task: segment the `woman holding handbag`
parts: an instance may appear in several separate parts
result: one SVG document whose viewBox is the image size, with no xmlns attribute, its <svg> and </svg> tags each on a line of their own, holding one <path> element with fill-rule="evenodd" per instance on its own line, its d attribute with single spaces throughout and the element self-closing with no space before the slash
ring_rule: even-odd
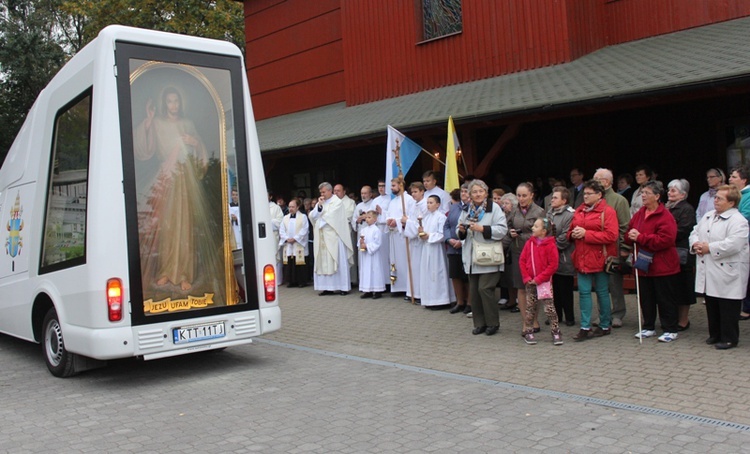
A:
<svg viewBox="0 0 750 454">
<path fill-rule="evenodd" d="M 458 238 L 465 241 L 462 250 L 462 259 L 465 271 L 469 279 L 469 302 L 472 308 L 474 328 L 472 334 L 477 335 L 483 333 L 494 335 L 499 329 L 499 312 L 495 292 L 495 288 L 504 267 L 504 260 L 501 241 L 507 232 L 506 218 L 501 208 L 489 198 L 489 188 L 482 180 L 472 180 L 469 186 L 470 203 L 467 210 L 461 213 L 457 230 Z"/>
<path fill-rule="evenodd" d="M 546 314 L 551 325 L 553 344 L 559 346 L 563 343 L 553 297 L 552 278 L 558 267 L 559 259 L 555 237 L 556 237 L 555 227 L 548 218 L 541 218 L 536 220 L 532 227 L 532 237 L 525 245 L 520 257 L 520 270 L 526 286 L 526 292 L 528 304 L 527 310 L 524 315 L 526 326 L 533 326 L 533 321 L 536 317 L 539 303 L 544 304 Z M 524 334 L 525 343 L 532 345 L 537 343 L 532 329 L 527 329 Z"/>
<path fill-rule="evenodd" d="M 641 194 L 643 205 L 634 215 L 629 225 L 625 240 L 627 245 L 634 245 L 634 266 L 638 271 L 640 304 L 643 314 L 642 330 L 634 335 L 640 339 L 654 336 L 657 311 L 664 333 L 657 339 L 661 342 L 672 342 L 678 338 L 677 296 L 680 289 L 680 265 L 675 243 L 677 235 L 677 227 L 675 219 L 660 201 L 663 185 L 658 181 L 649 181 L 641 186 Z"/>
<path fill-rule="evenodd" d="M 604 271 L 607 256 L 616 256 L 619 227 L 616 211 L 603 200 L 604 187 L 596 180 L 585 181 L 582 193 L 584 202 L 576 208 L 568 234 L 569 239 L 575 242 L 575 249 L 572 255 L 573 264 L 578 273 L 578 281 L 581 330 L 573 337 L 576 342 L 611 334 L 611 303 L 608 287 L 608 274 Z M 600 326 L 591 330 L 592 290 L 596 291 L 600 317 Z"/>
</svg>

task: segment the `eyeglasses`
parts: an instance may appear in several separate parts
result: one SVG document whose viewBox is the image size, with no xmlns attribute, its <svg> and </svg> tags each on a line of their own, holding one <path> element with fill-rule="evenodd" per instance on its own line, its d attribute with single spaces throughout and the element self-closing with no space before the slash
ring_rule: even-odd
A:
<svg viewBox="0 0 750 454">
<path fill-rule="evenodd" d="M 586 196 L 592 196 L 598 194 L 597 192 L 583 192 L 583 196 L 585 197 Z"/>
<path fill-rule="evenodd" d="M 719 178 L 719 176 L 717 175 L 707 175 L 706 178 L 708 179 L 715 178 Z"/>
<path fill-rule="evenodd" d="M 719 196 L 715 196 L 714 199 L 714 200 L 719 201 L 726 201 L 728 200 L 724 197 Z"/>
</svg>

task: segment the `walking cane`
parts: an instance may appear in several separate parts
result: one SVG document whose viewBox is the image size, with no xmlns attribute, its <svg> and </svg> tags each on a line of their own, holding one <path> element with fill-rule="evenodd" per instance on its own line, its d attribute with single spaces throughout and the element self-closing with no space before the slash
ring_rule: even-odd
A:
<svg viewBox="0 0 750 454">
<path fill-rule="evenodd" d="M 634 267 L 636 287 L 637 306 L 638 312 L 638 327 L 639 333 L 642 333 L 642 313 L 640 303 L 639 281 L 639 277 L 638 268 Z M 637 257 L 637 247 L 634 242 L 633 246 L 634 264 Z M 643 336 L 639 335 L 640 345 L 643 341 Z"/>
</svg>

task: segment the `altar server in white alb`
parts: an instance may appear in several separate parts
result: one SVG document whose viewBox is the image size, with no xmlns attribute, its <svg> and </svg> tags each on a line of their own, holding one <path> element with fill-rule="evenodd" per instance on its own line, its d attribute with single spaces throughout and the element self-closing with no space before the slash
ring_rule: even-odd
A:
<svg viewBox="0 0 750 454">
<path fill-rule="evenodd" d="M 351 224 L 354 217 L 355 217 L 356 202 L 347 196 L 346 188 L 341 184 L 336 184 L 333 188 L 333 192 L 335 196 L 342 200 L 346 217 L 347 224 Z M 352 280 L 352 284 L 356 285 L 358 278 L 357 263 L 358 257 L 356 253 L 354 253 L 349 273 Z M 356 229 L 350 230 L 350 240 L 353 247 L 356 247 L 357 238 L 356 235 Z"/>
<path fill-rule="evenodd" d="M 391 182 L 391 191 L 396 197 L 392 199 L 389 204 L 386 219 L 386 223 L 390 237 L 390 249 L 389 253 L 390 261 L 390 267 L 395 267 L 395 271 L 388 271 L 395 274 L 395 280 L 391 285 L 391 293 L 406 293 L 408 286 L 408 270 L 405 237 L 403 233 L 406 224 L 407 216 L 414 208 L 415 203 L 413 198 L 405 192 L 404 187 L 403 180 L 394 177 Z M 402 202 L 405 206 L 405 210 L 402 209 Z M 403 203 L 401 199 L 403 196 Z"/>
<path fill-rule="evenodd" d="M 347 295 L 351 287 L 349 268 L 353 261 L 353 252 L 350 232 L 351 228 L 347 220 L 344 206 L 340 198 L 333 196 L 333 189 L 330 183 L 324 182 L 319 185 L 320 197 L 317 203 L 312 209 L 309 216 L 314 228 L 314 288 L 321 291 L 318 295 L 323 296 L 336 294 Z"/>
<path fill-rule="evenodd" d="M 437 172 L 430 170 L 423 174 L 422 180 L 425 190 L 425 197 L 429 197 L 431 195 L 437 195 L 441 201 L 441 205 L 439 211 L 446 215 L 450 208 L 451 200 L 449 193 L 444 190 L 437 185 Z"/>
<path fill-rule="evenodd" d="M 384 235 L 377 225 L 378 214 L 375 210 L 371 210 L 365 213 L 366 225 L 360 229 L 358 242 L 359 248 L 359 289 L 362 293 L 361 298 L 367 298 L 380 299 L 385 289 L 382 264 L 380 256 L 383 253 L 381 240 Z"/>
<path fill-rule="evenodd" d="M 284 268 L 284 279 L 288 287 L 303 287 L 307 284 L 308 276 L 308 272 L 305 258 L 308 254 L 309 223 L 307 218 L 303 213 L 299 213 L 300 201 L 294 198 L 289 201 L 288 206 L 289 213 L 285 215 L 279 229 L 280 239 L 280 243 Z"/>
<path fill-rule="evenodd" d="M 386 224 L 388 208 L 391 200 L 391 195 L 388 194 L 386 184 L 384 180 L 378 180 L 378 191 L 379 195 L 373 200 L 374 208 L 378 214 L 377 226 L 383 234 L 381 244 L 381 261 L 383 272 L 384 284 L 390 287 L 390 278 L 389 274 L 390 264 L 390 256 L 389 258 L 390 245 L 388 228 Z"/>
<path fill-rule="evenodd" d="M 409 213 L 407 223 L 404 230 L 404 234 L 409 240 L 409 245 L 411 264 L 410 282 L 408 283 L 406 291 L 406 299 L 411 300 L 412 292 L 416 303 L 418 303 L 421 297 L 420 274 L 420 266 L 423 246 L 423 242 L 418 235 L 418 227 L 420 227 L 423 218 L 427 213 L 427 201 L 425 197 L 425 190 L 422 182 L 415 182 L 409 185 L 409 191 L 415 202 L 413 210 Z"/>
<path fill-rule="evenodd" d="M 419 230 L 419 239 L 423 244 L 419 266 L 421 305 L 430 308 L 446 308 L 450 303 L 450 295 L 446 252 L 444 244 L 444 227 L 447 217 L 440 211 L 441 203 L 439 197 L 431 194 L 427 199 L 427 213 L 422 220 L 422 226 Z"/>
<path fill-rule="evenodd" d="M 271 215 L 271 226 L 275 241 L 278 244 L 280 240 L 279 233 L 279 229 L 284 215 L 281 209 L 273 200 L 273 193 L 269 189 L 268 193 L 269 203 L 269 208 Z M 276 267 L 277 285 L 281 285 L 283 281 L 283 270 L 280 247 L 276 252 Z"/>
</svg>

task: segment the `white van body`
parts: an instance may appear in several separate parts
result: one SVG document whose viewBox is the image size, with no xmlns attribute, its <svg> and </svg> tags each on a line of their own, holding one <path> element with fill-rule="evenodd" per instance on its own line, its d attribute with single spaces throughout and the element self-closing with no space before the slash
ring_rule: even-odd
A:
<svg viewBox="0 0 750 454">
<path fill-rule="evenodd" d="M 42 344 L 49 369 L 55 376 L 68 376 L 96 365 L 98 360 L 132 357 L 151 359 L 249 343 L 256 336 L 281 328 L 274 267 L 278 247 L 274 239 L 264 174 L 241 51 L 232 43 L 112 25 L 78 53 L 59 72 L 37 98 L 0 171 L 0 219 L 5 247 L 0 256 L 0 332 Z"/>
</svg>

